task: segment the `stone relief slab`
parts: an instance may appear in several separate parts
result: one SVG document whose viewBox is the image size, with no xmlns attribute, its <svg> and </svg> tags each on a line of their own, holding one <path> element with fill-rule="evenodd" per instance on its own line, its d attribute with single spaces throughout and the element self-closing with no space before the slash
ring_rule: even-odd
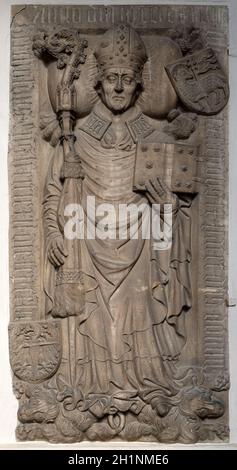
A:
<svg viewBox="0 0 237 470">
<path fill-rule="evenodd" d="M 17 439 L 68 443 L 89 440 L 153 441 L 166 443 L 228 440 L 228 400 L 229 378 L 227 321 L 228 205 L 228 11 L 226 7 L 141 5 L 113 6 L 28 6 L 12 7 L 11 44 L 11 125 L 9 149 L 11 310 L 9 329 L 10 359 L 15 394 L 19 401 Z"/>
</svg>

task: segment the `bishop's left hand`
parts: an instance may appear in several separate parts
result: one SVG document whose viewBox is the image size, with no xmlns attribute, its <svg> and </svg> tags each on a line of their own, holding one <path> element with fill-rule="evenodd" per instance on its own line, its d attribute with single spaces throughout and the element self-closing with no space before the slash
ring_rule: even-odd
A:
<svg viewBox="0 0 237 470">
<path fill-rule="evenodd" d="M 146 195 L 148 199 L 151 204 L 172 204 L 172 211 L 177 210 L 179 201 L 177 196 L 168 188 L 167 184 L 158 177 L 156 177 L 151 179 L 145 184 L 146 188 Z"/>
</svg>

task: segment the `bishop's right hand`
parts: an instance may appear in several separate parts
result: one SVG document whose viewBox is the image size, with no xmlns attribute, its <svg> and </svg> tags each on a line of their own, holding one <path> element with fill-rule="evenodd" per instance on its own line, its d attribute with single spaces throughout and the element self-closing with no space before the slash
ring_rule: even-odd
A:
<svg viewBox="0 0 237 470">
<path fill-rule="evenodd" d="M 58 268 L 64 264 L 65 260 L 65 259 L 68 255 L 66 248 L 65 249 L 63 238 L 61 234 L 52 239 L 49 243 L 48 250 L 48 258 L 51 264 L 56 268 Z"/>
</svg>

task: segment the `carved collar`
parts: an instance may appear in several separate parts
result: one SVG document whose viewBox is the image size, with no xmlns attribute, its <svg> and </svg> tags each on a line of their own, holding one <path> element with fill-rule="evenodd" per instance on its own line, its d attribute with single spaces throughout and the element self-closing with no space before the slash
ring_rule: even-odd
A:
<svg viewBox="0 0 237 470">
<path fill-rule="evenodd" d="M 96 139 L 101 140 L 107 130 L 112 122 L 112 114 L 105 106 L 101 103 L 95 107 L 88 117 L 78 128 Z M 140 109 L 134 106 L 121 115 L 121 119 L 124 121 L 127 126 L 132 138 L 135 142 L 143 140 L 151 134 L 155 129 L 150 123 L 148 118 L 140 111 Z"/>
</svg>

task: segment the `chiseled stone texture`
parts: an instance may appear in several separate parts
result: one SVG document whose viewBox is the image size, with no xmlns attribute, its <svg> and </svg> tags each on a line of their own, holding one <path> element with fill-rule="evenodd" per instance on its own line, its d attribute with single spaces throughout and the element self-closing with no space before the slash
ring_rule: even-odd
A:
<svg viewBox="0 0 237 470">
<path fill-rule="evenodd" d="M 17 436 L 18 440 L 45 440 L 56 443 L 89 440 L 157 441 L 167 443 L 188 443 L 228 440 L 228 400 L 229 378 L 226 304 L 227 300 L 228 124 L 228 11 L 226 7 L 141 5 L 113 6 L 28 6 L 13 6 L 11 36 L 11 129 L 9 146 L 10 204 L 10 224 L 11 316 L 9 328 L 10 352 L 14 391 L 19 401 Z M 96 236 L 70 239 L 64 230 L 70 204 L 80 205 L 84 217 L 88 213 L 93 199 L 96 211 L 100 203 L 113 205 L 116 215 L 120 204 L 135 204 L 144 216 L 152 214 L 152 204 L 171 204 L 172 243 L 157 249 L 156 239 L 142 239 L 140 221 L 137 227 L 133 214 L 126 222 L 127 235 L 122 241 L 115 226 L 115 239 L 102 238 L 103 227 L 96 225 Z M 131 234 L 135 229 L 139 237 L 132 239 Z"/>
</svg>

